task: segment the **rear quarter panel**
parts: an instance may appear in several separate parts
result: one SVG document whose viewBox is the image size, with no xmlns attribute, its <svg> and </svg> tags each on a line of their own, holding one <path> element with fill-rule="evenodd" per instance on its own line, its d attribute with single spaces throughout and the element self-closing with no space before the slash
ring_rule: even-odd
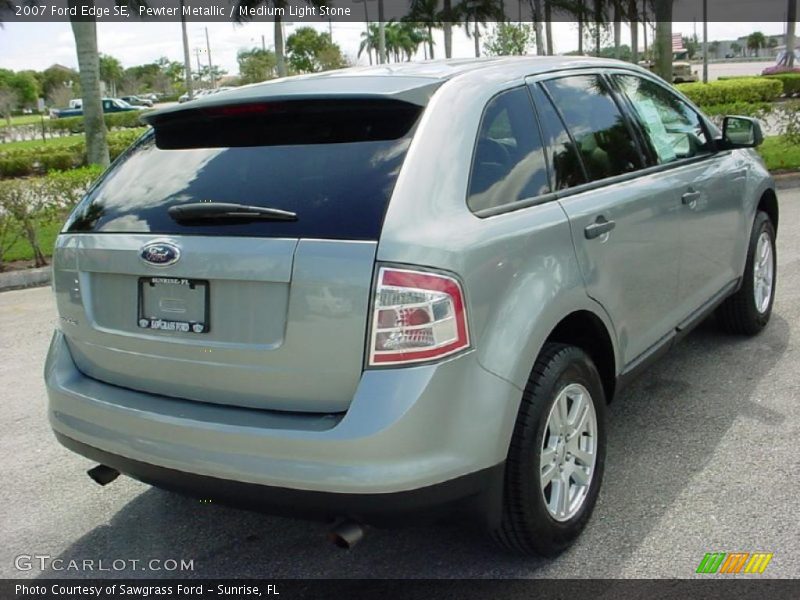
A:
<svg viewBox="0 0 800 600">
<path fill-rule="evenodd" d="M 437 91 L 422 118 L 388 208 L 377 255 L 379 261 L 419 265 L 449 271 L 457 275 L 464 284 L 472 345 L 482 367 L 523 389 L 536 357 L 547 337 L 562 318 L 577 310 L 587 310 L 597 315 L 606 325 L 613 339 L 614 333 L 607 315 L 586 294 L 578 265 L 566 215 L 557 202 L 550 202 L 486 218 L 478 218 L 465 206 L 470 166 L 482 111 L 488 100 L 500 91 L 525 84 L 523 79 L 509 80 L 501 74 L 491 73 L 481 77 L 455 78 Z M 516 416 L 518 406 L 509 407 Z"/>
</svg>

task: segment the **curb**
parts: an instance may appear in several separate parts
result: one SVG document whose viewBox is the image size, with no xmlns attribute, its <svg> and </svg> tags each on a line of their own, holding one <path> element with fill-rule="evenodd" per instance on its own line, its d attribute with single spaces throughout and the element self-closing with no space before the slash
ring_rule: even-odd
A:
<svg viewBox="0 0 800 600">
<path fill-rule="evenodd" d="M 48 285 L 51 280 L 52 267 L 45 267 L 0 273 L 0 292 L 18 289 Z"/>
<path fill-rule="evenodd" d="M 775 173 L 772 175 L 778 190 L 800 187 L 800 170 L 795 172 Z"/>
</svg>

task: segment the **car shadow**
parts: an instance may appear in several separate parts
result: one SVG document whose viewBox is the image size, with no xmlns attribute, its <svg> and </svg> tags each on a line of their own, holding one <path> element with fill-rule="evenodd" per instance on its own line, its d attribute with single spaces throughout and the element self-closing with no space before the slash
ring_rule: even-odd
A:
<svg viewBox="0 0 800 600">
<path fill-rule="evenodd" d="M 205 503 L 141 486 L 142 491 L 107 522 L 78 540 L 58 557 L 65 560 L 150 558 L 194 560 L 192 572 L 123 569 L 103 572 L 102 577 L 246 577 L 295 578 L 336 577 L 493 578 L 526 577 L 609 577 L 607 567 L 598 555 L 612 556 L 618 565 L 633 553 L 708 461 L 736 419 L 755 419 L 770 424 L 780 423 L 786 417 L 759 404 L 753 393 L 787 349 L 790 333 L 788 323 L 776 312 L 767 330 L 752 339 L 720 334 L 712 318 L 698 328 L 615 399 L 609 410 L 607 467 L 603 487 L 592 521 L 576 545 L 554 561 L 515 556 L 496 549 L 482 532 L 465 524 L 455 524 L 368 531 L 364 541 L 350 551 L 339 550 L 326 541 L 326 525 L 245 512 Z M 40 577 L 94 577 L 97 571 L 43 571 Z"/>
</svg>

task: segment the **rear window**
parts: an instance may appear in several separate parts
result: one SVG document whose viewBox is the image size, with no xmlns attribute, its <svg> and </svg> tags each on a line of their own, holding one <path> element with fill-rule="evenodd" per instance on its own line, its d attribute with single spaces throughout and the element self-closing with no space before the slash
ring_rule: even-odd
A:
<svg viewBox="0 0 800 600">
<path fill-rule="evenodd" d="M 176 234 L 378 240 L 385 211 L 422 107 L 399 101 L 367 100 L 342 102 L 329 100 L 245 105 L 191 110 L 163 117 L 155 122 L 154 128 L 123 156 L 72 213 L 65 227 L 65 232 Z M 167 214 L 171 206 L 200 202 L 221 202 L 279 209 L 296 213 L 296 221 L 205 221 L 201 223 L 178 223 Z"/>
</svg>

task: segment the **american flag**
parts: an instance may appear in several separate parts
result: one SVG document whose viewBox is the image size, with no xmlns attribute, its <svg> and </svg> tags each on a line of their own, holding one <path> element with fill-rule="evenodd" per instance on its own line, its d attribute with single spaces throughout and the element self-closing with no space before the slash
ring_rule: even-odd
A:
<svg viewBox="0 0 800 600">
<path fill-rule="evenodd" d="M 678 33 L 672 35 L 672 52 L 684 50 L 683 45 L 682 34 Z"/>
</svg>

